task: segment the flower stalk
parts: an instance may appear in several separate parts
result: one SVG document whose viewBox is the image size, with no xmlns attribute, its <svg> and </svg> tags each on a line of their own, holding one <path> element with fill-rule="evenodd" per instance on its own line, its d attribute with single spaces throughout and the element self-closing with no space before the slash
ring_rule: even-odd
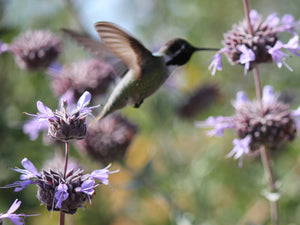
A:
<svg viewBox="0 0 300 225">
<path fill-rule="evenodd" d="M 264 145 L 261 145 L 259 149 L 262 162 L 267 180 L 268 180 L 269 188 L 270 193 L 276 193 L 276 182 L 274 174 L 271 163 L 269 151 Z M 262 94 L 262 90 L 260 78 L 259 69 L 257 65 L 253 68 L 254 76 L 256 93 L 257 99 L 259 103 L 261 115 L 263 118 Z M 277 199 L 273 200 L 269 198 L 270 206 L 270 213 L 271 221 L 272 225 L 278 225 L 279 223 L 278 210 Z M 252 27 L 249 13 L 250 13 L 249 7 L 248 0 L 243 0 L 244 4 L 244 9 L 248 26 L 249 32 L 253 37 L 254 32 Z"/>
<path fill-rule="evenodd" d="M 69 151 L 69 143 L 67 140 L 65 143 L 65 162 L 63 174 L 63 178 L 65 181 L 66 177 L 67 169 L 68 165 Z M 65 225 L 65 213 L 61 211 L 60 210 L 59 225 Z"/>
<path fill-rule="evenodd" d="M 269 186 L 269 190 L 271 194 L 272 194 L 277 192 L 276 185 L 276 181 L 273 170 L 271 164 L 270 156 L 269 151 L 265 146 L 261 146 L 260 151 L 261 158 L 264 169 Z M 269 199 L 270 203 L 270 211 L 271 221 L 272 225 L 277 225 L 279 224 L 278 207 L 276 198 L 275 200 Z"/>
</svg>

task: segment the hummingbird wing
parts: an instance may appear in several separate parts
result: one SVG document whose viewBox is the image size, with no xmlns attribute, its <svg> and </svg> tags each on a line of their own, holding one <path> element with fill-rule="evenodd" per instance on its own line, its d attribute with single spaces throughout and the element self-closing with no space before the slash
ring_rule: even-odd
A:
<svg viewBox="0 0 300 225">
<path fill-rule="evenodd" d="M 115 55 L 102 43 L 96 40 L 95 40 L 88 36 L 83 34 L 81 34 L 75 31 L 67 29 L 61 29 L 63 32 L 75 40 L 80 44 L 86 49 L 91 52 L 95 55 L 99 57 L 104 59 L 106 58 L 115 57 Z"/>
<path fill-rule="evenodd" d="M 75 31 L 67 29 L 61 29 L 62 31 L 73 39 L 81 45 L 87 50 L 89 51 L 97 57 L 111 64 L 113 67 L 115 71 L 117 76 L 122 77 L 128 70 L 127 66 L 115 56 L 117 55 L 113 54 L 105 44 L 93 39 L 87 35 L 81 34 Z"/>
<path fill-rule="evenodd" d="M 149 58 L 153 57 L 151 52 L 147 49 L 136 39 L 124 31 L 116 25 L 112 23 L 108 22 L 97 22 L 95 25 L 95 29 L 96 29 L 101 39 L 106 45 L 110 50 L 113 53 L 131 70 L 133 70 L 135 75 L 140 79 L 141 73 L 141 69 L 144 62 Z"/>
</svg>

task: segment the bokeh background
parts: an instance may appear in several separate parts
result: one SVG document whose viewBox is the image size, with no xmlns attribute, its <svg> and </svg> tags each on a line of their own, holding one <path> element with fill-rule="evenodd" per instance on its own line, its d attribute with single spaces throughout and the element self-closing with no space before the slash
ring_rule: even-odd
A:
<svg viewBox="0 0 300 225">
<path fill-rule="evenodd" d="M 243 168 L 238 168 L 238 162 L 232 159 L 227 159 L 226 155 L 232 148 L 233 133 L 226 132 L 224 138 L 213 138 L 207 137 L 204 129 L 195 128 L 195 121 L 204 120 L 211 115 L 230 115 L 234 113 L 231 101 L 238 90 L 246 90 L 251 98 L 255 98 L 253 76 L 251 72 L 245 77 L 241 66 L 232 67 L 223 59 L 224 69 L 213 77 L 207 68 L 209 59 L 214 55 L 210 52 L 202 52 L 193 56 L 189 63 L 174 73 L 167 83 L 155 94 L 146 100 L 139 109 L 128 107 L 120 113 L 139 126 L 139 131 L 132 142 L 122 163 L 113 162 L 112 169 L 121 169 L 119 173 L 111 175 L 110 182 L 114 190 L 105 186 L 99 187 L 91 205 L 87 204 L 85 209 L 79 209 L 74 216 L 67 216 L 67 224 L 112 225 L 167 225 L 171 224 L 182 225 L 199 224 L 203 225 L 268 224 L 269 210 L 268 201 L 262 196 L 267 187 L 263 169 L 259 158 L 251 157 L 244 160 Z M 0 0 L 0 40 L 9 44 L 20 33 L 30 29 L 48 29 L 62 38 L 64 42 L 63 52 L 57 61 L 65 65 L 93 56 L 60 32 L 61 28 L 73 29 L 97 37 L 92 25 L 98 21 L 112 21 L 123 27 L 140 40 L 150 49 L 156 50 L 167 41 L 175 37 L 187 38 L 194 45 L 206 47 L 220 47 L 223 34 L 244 17 L 242 0 L 204 0 L 200 1 L 164 0 L 76 0 Z M 0 56 L 0 187 L 20 179 L 19 175 L 8 168 L 16 166 L 21 167 L 21 160 L 26 156 L 41 170 L 45 162 L 53 158 L 60 147 L 55 145 L 44 145 L 43 134 L 35 141 L 31 141 L 22 131 L 22 126 L 28 118 L 23 112 L 36 113 L 36 101 L 41 100 L 52 109 L 57 108 L 57 98 L 53 93 L 51 87 L 51 78 L 44 71 L 30 72 L 21 69 L 16 65 L 12 55 L 6 53 Z M 295 141 L 286 145 L 272 155 L 273 164 L 281 192 L 281 198 L 279 202 L 281 224 L 292 225 L 300 224 L 300 144 L 298 136 Z M 292 56 L 287 62 L 295 71 L 291 72 L 284 68 L 278 69 L 275 64 L 261 65 L 262 83 L 271 85 L 289 100 L 292 109 L 296 109 L 300 104 L 300 59 Z M 50 222 L 50 213 L 40 203 L 36 197 L 36 187 L 32 186 L 16 194 L 12 189 L 0 189 L 0 212 L 5 213 L 16 197 L 23 202 L 18 212 L 29 214 L 41 213 L 41 216 L 26 218 L 26 224 L 58 224 L 58 213 L 54 212 Z M 289 13 L 300 19 L 300 1 L 294 0 L 250 0 L 250 8 L 256 9 L 265 16 L 276 11 L 280 17 Z M 75 146 L 71 146 L 71 156 L 83 165 L 87 172 L 106 166 L 79 152 Z M 197 91 L 203 94 L 194 101 L 190 109 L 193 113 L 182 113 L 182 108 Z M 215 88 L 209 92 L 204 90 L 211 85 Z M 103 98 L 97 103 L 104 103 Z"/>
</svg>

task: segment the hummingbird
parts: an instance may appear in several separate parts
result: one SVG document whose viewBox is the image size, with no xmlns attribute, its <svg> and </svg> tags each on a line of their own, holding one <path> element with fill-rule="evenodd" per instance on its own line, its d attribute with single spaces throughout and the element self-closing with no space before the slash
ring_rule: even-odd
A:
<svg viewBox="0 0 300 225">
<path fill-rule="evenodd" d="M 208 48 L 199 48 L 192 45 L 186 40 L 179 38 L 175 38 L 169 41 L 156 52 L 153 53 L 149 50 L 139 41 L 114 23 L 108 22 L 97 22 L 94 26 L 97 32 L 105 46 L 100 47 L 103 49 L 107 48 L 112 53 L 116 56 L 127 69 L 122 72 L 126 72 L 113 90 L 103 108 L 95 120 L 99 121 L 107 115 L 128 105 L 133 105 L 136 109 L 143 103 L 144 99 L 148 97 L 158 90 L 167 79 L 175 68 L 182 65 L 187 64 L 194 52 L 208 50 L 217 51 L 220 49 Z M 90 43 L 88 44 L 83 44 L 92 51 L 95 52 L 95 43 L 87 42 L 83 36 L 78 35 L 76 39 L 80 42 Z M 76 36 L 74 32 L 66 30 L 63 30 L 72 36 Z"/>
</svg>

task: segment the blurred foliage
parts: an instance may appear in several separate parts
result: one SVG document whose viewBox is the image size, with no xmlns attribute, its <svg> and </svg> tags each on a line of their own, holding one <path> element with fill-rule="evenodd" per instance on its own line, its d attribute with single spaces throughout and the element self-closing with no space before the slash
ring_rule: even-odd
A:
<svg viewBox="0 0 300 225">
<path fill-rule="evenodd" d="M 173 75 L 170 82 L 174 85 L 166 85 L 144 102 L 138 110 L 128 107 L 121 112 L 140 126 L 139 133 L 122 163 L 113 163 L 113 169 L 119 168 L 121 172 L 111 175 L 110 182 L 114 191 L 106 187 L 99 188 L 91 205 L 87 204 L 85 209 L 81 209 L 73 216 L 67 216 L 67 224 L 114 225 L 135 225 L 174 224 L 181 225 L 200 224 L 204 225 L 237 224 L 268 224 L 269 213 L 268 204 L 262 193 L 267 186 L 260 160 L 253 158 L 245 159 L 243 168 L 238 168 L 238 163 L 232 159 L 227 159 L 226 155 L 232 148 L 233 133 L 226 133 L 223 138 L 210 138 L 205 135 L 205 131 L 194 127 L 194 121 L 204 120 L 211 115 L 231 115 L 234 111 L 230 103 L 237 91 L 242 89 L 248 92 L 250 97 L 255 97 L 252 73 L 244 77 L 242 67 L 232 67 L 224 59 L 224 69 L 213 77 L 207 69 L 208 61 L 212 56 L 212 52 L 203 52 L 194 56 L 188 64 Z M 242 1 L 231 0 L 223 1 L 204 0 L 200 1 L 162 0 L 143 1 L 135 0 L 112 0 L 115 8 L 107 9 L 113 19 L 118 15 L 120 27 L 129 22 L 134 29 L 135 36 L 151 49 L 156 49 L 169 39 L 179 36 L 186 38 L 196 45 L 208 47 L 221 47 L 222 34 L 244 17 Z M 53 109 L 57 106 L 57 100 L 52 93 L 49 83 L 50 79 L 44 71 L 32 72 L 19 70 L 10 54 L 5 53 L 0 56 L 0 171 L 0 187 L 18 180 L 18 174 L 8 168 L 20 165 L 20 161 L 27 156 L 40 170 L 46 160 L 53 157 L 57 147 L 44 145 L 41 137 L 35 141 L 30 141 L 22 132 L 22 125 L 28 118 L 23 112 L 36 113 L 36 100 L 40 100 Z M 63 36 L 59 29 L 70 28 L 83 32 L 91 33 L 92 24 L 87 24 L 93 6 L 105 6 L 110 1 L 34 0 L 1 0 L 0 5 L 0 38 L 3 42 L 10 43 L 14 37 L 28 29 L 49 29 L 64 39 L 64 52 L 58 60 L 62 63 L 69 63 L 91 56 L 69 39 Z M 281 224 L 299 224 L 300 218 L 300 172 L 299 139 L 286 146 L 273 156 L 273 163 L 280 186 L 281 196 L 279 203 Z M 299 58 L 291 57 L 288 62 L 295 72 L 290 72 L 285 68 L 279 69 L 273 64 L 261 66 L 262 83 L 272 85 L 277 90 L 293 96 L 292 109 L 296 108 L 300 101 L 300 67 Z M 50 222 L 50 215 L 35 197 L 36 187 L 30 187 L 17 194 L 10 189 L 0 189 L 0 212 L 5 212 L 16 197 L 23 202 L 18 212 L 30 214 L 42 213 L 40 216 L 26 218 L 26 224 L 57 224 L 58 214 L 54 212 Z M 193 118 L 183 119 L 175 112 L 186 95 L 204 83 L 213 83 L 217 85 L 221 94 L 209 107 L 204 109 Z M 300 2 L 295 0 L 286 1 L 276 0 L 252 0 L 249 5 L 265 16 L 276 11 L 280 16 L 290 13 L 300 20 Z M 104 166 L 81 154 L 73 146 L 71 156 L 77 158 L 90 171 Z M 94 22 L 104 19 L 99 12 Z"/>
</svg>

